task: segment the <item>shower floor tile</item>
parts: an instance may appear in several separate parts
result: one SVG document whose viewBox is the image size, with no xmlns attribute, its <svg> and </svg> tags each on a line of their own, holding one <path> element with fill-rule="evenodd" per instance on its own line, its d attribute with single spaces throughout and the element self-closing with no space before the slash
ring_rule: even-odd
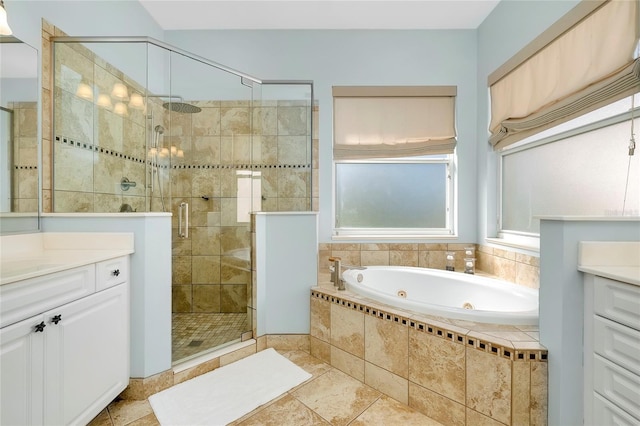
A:
<svg viewBox="0 0 640 426">
<path fill-rule="evenodd" d="M 246 313 L 172 313 L 172 360 L 175 362 L 234 340 L 239 339 L 243 332 L 250 330 Z"/>
</svg>

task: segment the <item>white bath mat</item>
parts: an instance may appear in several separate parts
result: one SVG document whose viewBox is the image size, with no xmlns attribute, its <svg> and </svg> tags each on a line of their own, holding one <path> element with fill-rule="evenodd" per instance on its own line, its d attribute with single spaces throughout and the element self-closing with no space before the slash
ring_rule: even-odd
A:
<svg viewBox="0 0 640 426">
<path fill-rule="evenodd" d="M 149 401 L 160 424 L 165 425 L 225 425 L 239 418 L 308 379 L 311 375 L 278 353 L 274 349 L 270 348 L 167 389 L 149 397 Z"/>
</svg>

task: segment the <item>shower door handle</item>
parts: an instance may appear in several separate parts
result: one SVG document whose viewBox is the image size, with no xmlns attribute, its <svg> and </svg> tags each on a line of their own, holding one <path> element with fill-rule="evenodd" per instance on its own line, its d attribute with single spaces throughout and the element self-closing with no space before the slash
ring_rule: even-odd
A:
<svg viewBox="0 0 640 426">
<path fill-rule="evenodd" d="M 189 216 L 189 206 L 187 202 L 182 202 L 179 207 L 179 237 L 184 238 L 188 238 Z M 183 218 L 184 220 L 184 226 L 183 223 Z"/>
</svg>

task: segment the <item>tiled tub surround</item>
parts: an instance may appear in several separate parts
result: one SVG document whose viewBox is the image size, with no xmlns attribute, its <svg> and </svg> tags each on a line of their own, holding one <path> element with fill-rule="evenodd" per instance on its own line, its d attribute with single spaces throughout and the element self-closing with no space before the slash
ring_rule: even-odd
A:
<svg viewBox="0 0 640 426">
<path fill-rule="evenodd" d="M 547 390 L 547 350 L 539 344 L 537 326 L 511 326 L 476 323 L 415 314 L 378 303 L 345 291 L 338 291 L 330 284 L 311 289 L 311 319 L 310 348 L 311 354 L 370 386 L 444 424 L 459 425 L 494 424 L 518 425 L 527 424 L 537 425 L 546 424 Z"/>
<path fill-rule="evenodd" d="M 455 271 L 464 271 L 464 247 L 475 246 L 476 269 L 493 277 L 535 289 L 539 289 L 539 258 L 483 245 L 467 244 L 437 244 L 424 244 L 364 243 L 320 243 L 319 248 L 319 270 L 318 283 L 329 282 L 330 275 L 328 258 L 334 256 L 341 257 L 343 264 L 357 266 L 403 266 L 422 267 L 445 270 L 446 251 L 455 252 Z"/>
</svg>

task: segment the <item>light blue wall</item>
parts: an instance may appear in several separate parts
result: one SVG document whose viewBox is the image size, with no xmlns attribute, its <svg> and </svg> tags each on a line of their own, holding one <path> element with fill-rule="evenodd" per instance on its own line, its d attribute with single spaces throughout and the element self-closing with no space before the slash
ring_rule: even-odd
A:
<svg viewBox="0 0 640 426">
<path fill-rule="evenodd" d="M 489 109 L 489 98 L 487 82 L 488 75 L 504 63 L 577 4 L 580 0 L 546 1 L 534 1 L 502 0 L 480 26 L 477 33 L 478 47 L 477 80 L 478 84 L 477 101 L 477 185 L 478 200 L 477 209 L 477 242 L 484 244 L 486 237 L 496 237 L 497 223 L 497 164 L 497 157 L 488 143 Z"/>
<path fill-rule="evenodd" d="M 64 1 L 50 0 L 46 1 L 4 0 L 10 24 L 15 36 L 41 50 L 41 18 L 45 19 L 71 36 L 146 36 L 163 40 L 164 32 L 138 1 L 129 0 L 119 1 L 100 0 L 92 1 Z"/>
<path fill-rule="evenodd" d="M 311 30 L 277 31 L 167 31 L 164 38 L 167 42 L 233 68 L 249 73 L 261 79 L 283 79 L 314 80 L 315 95 L 320 107 L 319 126 L 320 151 L 319 190 L 320 197 L 319 242 L 329 242 L 331 237 L 332 181 L 332 85 L 454 85 L 458 87 L 457 114 L 459 177 L 459 241 L 474 242 L 476 237 L 476 107 L 477 103 L 476 70 L 476 30 L 419 31 Z"/>
</svg>

